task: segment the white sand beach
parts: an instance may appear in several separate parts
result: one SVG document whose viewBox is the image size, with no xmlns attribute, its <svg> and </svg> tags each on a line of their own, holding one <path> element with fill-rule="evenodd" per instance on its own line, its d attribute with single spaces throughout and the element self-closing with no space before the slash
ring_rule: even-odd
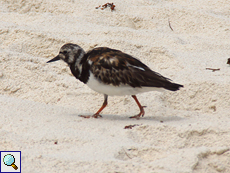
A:
<svg viewBox="0 0 230 173">
<path fill-rule="evenodd" d="M 203 1 L 195 0 L 176 0 L 162 1 L 144 0 L 122 1 L 114 0 L 115 10 L 108 8 L 103 10 L 94 8 L 107 3 L 107 1 L 97 0 L 0 0 L 0 140 L 0 151 L 22 151 L 22 172 L 33 172 L 38 173 L 55 172 L 123 173 L 226 173 L 230 173 L 230 66 L 226 63 L 230 55 L 230 4 L 228 0 Z M 131 96 L 119 96 L 109 97 L 107 106 L 102 113 L 103 118 L 93 119 L 85 119 L 77 116 L 81 114 L 91 115 L 99 109 L 103 102 L 104 96 L 95 92 L 73 77 L 68 66 L 63 62 L 59 61 L 49 64 L 45 63 L 58 54 L 60 47 L 66 43 L 76 43 L 86 51 L 96 47 L 107 47 L 118 49 L 139 59 L 153 70 L 171 79 L 176 83 L 183 84 L 184 88 L 176 92 L 166 91 L 162 93 L 158 92 L 150 92 L 136 95 L 141 104 L 146 106 L 144 117 L 138 120 L 128 118 L 140 112 Z M 130 125 L 136 125 L 131 129 L 124 128 Z M 213 71 L 205 68 L 218 69 Z"/>
</svg>

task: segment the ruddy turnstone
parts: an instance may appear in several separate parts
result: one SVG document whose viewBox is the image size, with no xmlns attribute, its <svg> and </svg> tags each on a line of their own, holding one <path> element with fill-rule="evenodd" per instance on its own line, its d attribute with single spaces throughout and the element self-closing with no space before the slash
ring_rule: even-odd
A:
<svg viewBox="0 0 230 173">
<path fill-rule="evenodd" d="M 144 92 L 153 91 L 159 91 L 163 89 L 172 91 L 176 91 L 180 89 L 183 85 L 172 83 L 171 80 L 163 76 L 158 73 L 153 71 L 143 63 L 139 60 L 121 51 L 113 49 L 106 47 L 98 47 L 86 52 L 79 46 L 71 43 L 67 43 L 61 47 L 59 54 L 55 57 L 46 63 L 62 60 L 68 64 L 73 75 L 82 82 L 87 85 L 93 90 L 99 93 L 104 94 L 104 101 L 101 107 L 92 117 L 96 118 L 101 117 L 100 113 L 107 105 L 108 96 L 112 96 L 116 95 L 120 96 L 125 95 L 131 95 L 137 104 L 140 110 L 140 113 L 134 116 L 129 117 L 131 118 L 139 118 L 145 114 L 144 109 L 145 106 L 142 106 L 137 99 L 136 94 Z M 81 117 L 88 118 L 91 116 L 81 115 Z"/>
</svg>

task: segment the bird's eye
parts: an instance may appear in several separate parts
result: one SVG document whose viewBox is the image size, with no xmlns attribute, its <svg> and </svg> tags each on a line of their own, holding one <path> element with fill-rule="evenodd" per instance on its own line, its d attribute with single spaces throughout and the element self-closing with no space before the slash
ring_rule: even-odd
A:
<svg viewBox="0 0 230 173">
<path fill-rule="evenodd" d="M 63 50 L 63 54 L 67 54 L 67 53 L 66 49 L 64 52 Z"/>
</svg>

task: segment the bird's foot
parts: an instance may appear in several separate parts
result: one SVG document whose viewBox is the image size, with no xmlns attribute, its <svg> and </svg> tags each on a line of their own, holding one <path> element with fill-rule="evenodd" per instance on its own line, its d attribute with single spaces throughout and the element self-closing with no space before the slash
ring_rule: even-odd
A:
<svg viewBox="0 0 230 173">
<path fill-rule="evenodd" d="M 101 115 L 96 113 L 97 114 L 92 115 L 93 118 L 103 117 Z"/>
<path fill-rule="evenodd" d="M 140 111 L 140 113 L 134 116 L 128 117 L 130 118 L 134 118 L 138 119 L 142 116 L 143 118 L 145 113 L 144 108 L 147 106 L 141 106 Z"/>
<path fill-rule="evenodd" d="M 79 115 L 80 117 L 87 118 L 92 118 L 90 117 L 94 118 L 103 117 L 99 114 L 95 114 L 91 116 L 89 115 Z"/>
<path fill-rule="evenodd" d="M 90 118 L 92 116 L 88 115 L 79 115 L 79 117 L 86 118 Z"/>
</svg>

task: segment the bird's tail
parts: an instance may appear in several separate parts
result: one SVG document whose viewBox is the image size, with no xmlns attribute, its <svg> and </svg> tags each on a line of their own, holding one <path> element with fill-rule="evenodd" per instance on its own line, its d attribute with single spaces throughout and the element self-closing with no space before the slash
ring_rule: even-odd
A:
<svg viewBox="0 0 230 173">
<path fill-rule="evenodd" d="M 176 91 L 180 89 L 180 88 L 184 86 L 179 84 L 173 83 L 170 82 L 170 84 L 166 85 L 164 88 L 171 91 Z"/>
</svg>

